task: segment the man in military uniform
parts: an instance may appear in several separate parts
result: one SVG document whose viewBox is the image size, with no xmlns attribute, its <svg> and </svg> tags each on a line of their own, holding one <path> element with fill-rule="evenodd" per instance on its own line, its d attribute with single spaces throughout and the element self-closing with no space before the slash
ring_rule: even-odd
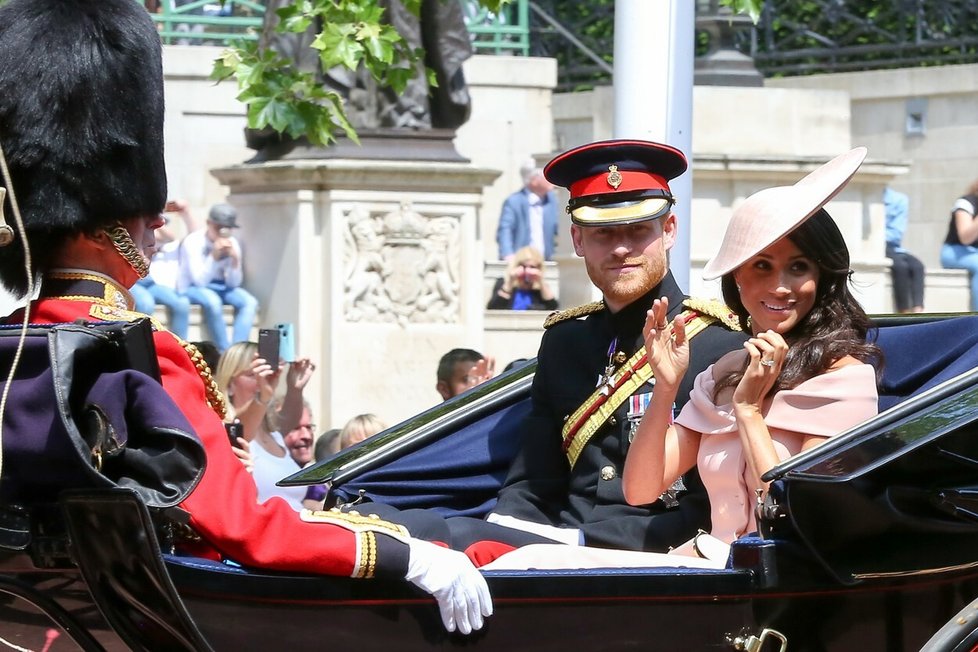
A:
<svg viewBox="0 0 978 652">
<path fill-rule="evenodd" d="M 645 141 L 615 140 L 584 145 L 557 156 L 545 168 L 546 179 L 570 190 L 571 235 L 576 255 L 583 257 L 591 281 L 603 292 L 603 301 L 550 315 L 538 355 L 538 367 L 532 387 L 532 410 L 521 427 L 523 442 L 488 522 L 567 544 L 662 552 L 709 527 L 709 504 L 695 469 L 686 474 L 683 487 L 676 487 L 651 505 L 629 506 L 623 498 L 620 475 L 633 433 L 649 401 L 653 379 L 644 358 L 642 327 L 654 298 L 669 297 L 670 319 L 685 312 L 688 333 L 692 331 L 690 368 L 678 394 L 685 403 L 696 375 L 725 353 L 741 346 L 744 340 L 727 308 L 717 302 L 688 300 L 668 270 L 668 252 L 675 242 L 679 227 L 668 182 L 687 169 L 686 157 L 673 147 Z M 510 536 L 503 529 L 480 526 L 471 519 L 450 519 L 454 546 L 483 562 L 527 541 L 522 534 Z"/>
<path fill-rule="evenodd" d="M 123 321 L 146 317 L 133 311 L 133 300 L 127 289 L 147 273 L 167 194 L 163 152 L 163 82 L 159 36 L 145 9 L 130 0 L 12 0 L 0 8 L 0 140 L 10 171 L 7 212 L 19 205 L 24 229 L 0 251 L 0 282 L 19 298 L 31 297 L 35 281 L 40 281 L 39 298 L 1 322 L 46 324 L 77 321 Z M 299 515 L 278 497 L 258 504 L 255 483 L 230 449 L 223 424 L 224 400 L 198 350 L 155 323 L 154 342 L 164 389 L 174 398 L 205 447 L 207 462 L 201 481 L 180 506 L 189 514 L 189 533 L 182 546 L 204 556 L 230 558 L 246 566 L 354 577 L 405 578 L 437 597 L 445 627 L 465 633 L 478 628 L 492 609 L 485 580 L 462 554 L 411 538 L 403 527 L 358 515 L 321 512 Z"/>
</svg>

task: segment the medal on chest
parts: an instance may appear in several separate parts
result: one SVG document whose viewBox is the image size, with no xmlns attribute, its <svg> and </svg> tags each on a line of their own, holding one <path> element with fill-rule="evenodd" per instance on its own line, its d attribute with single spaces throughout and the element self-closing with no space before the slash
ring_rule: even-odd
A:
<svg viewBox="0 0 978 652">
<path fill-rule="evenodd" d="M 627 355 L 621 351 L 617 351 L 618 338 L 616 336 L 609 345 L 608 352 L 608 362 L 604 369 L 603 373 L 598 376 L 596 387 L 600 388 L 601 393 L 606 396 L 610 395 L 614 387 L 614 378 L 619 366 L 627 360 Z"/>
</svg>

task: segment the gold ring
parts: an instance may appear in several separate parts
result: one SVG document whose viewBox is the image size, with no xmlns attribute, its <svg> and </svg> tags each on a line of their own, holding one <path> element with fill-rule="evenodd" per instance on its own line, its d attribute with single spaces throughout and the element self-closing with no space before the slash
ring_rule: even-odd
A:
<svg viewBox="0 0 978 652">
<path fill-rule="evenodd" d="M 768 367 L 773 367 L 775 363 L 776 362 L 772 359 L 762 359 L 761 361 L 760 359 L 760 364 L 765 366 Z"/>
</svg>

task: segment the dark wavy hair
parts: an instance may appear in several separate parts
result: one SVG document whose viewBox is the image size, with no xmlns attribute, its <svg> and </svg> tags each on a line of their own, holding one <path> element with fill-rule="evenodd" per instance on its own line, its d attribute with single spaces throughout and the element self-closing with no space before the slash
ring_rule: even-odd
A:
<svg viewBox="0 0 978 652">
<path fill-rule="evenodd" d="M 883 364 L 883 353 L 875 343 L 875 337 L 868 339 L 875 330 L 872 322 L 850 291 L 850 256 L 842 234 L 833 219 L 823 208 L 786 236 L 805 254 L 815 262 L 820 272 L 813 308 L 784 336 L 789 348 L 782 370 L 771 391 L 794 388 L 803 382 L 825 372 L 839 359 L 849 356 L 876 366 L 878 378 Z M 738 317 L 741 327 L 750 334 L 750 316 L 742 303 L 732 271 L 721 278 L 721 287 L 724 300 Z M 744 374 L 746 366 L 718 380 L 714 395 L 724 388 L 736 386 Z"/>
</svg>

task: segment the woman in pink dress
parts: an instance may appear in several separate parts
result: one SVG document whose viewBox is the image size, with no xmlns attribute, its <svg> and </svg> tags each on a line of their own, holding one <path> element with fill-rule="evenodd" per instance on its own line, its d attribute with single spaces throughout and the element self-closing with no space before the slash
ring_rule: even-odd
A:
<svg viewBox="0 0 978 652">
<path fill-rule="evenodd" d="M 688 403 L 673 423 L 673 407 L 679 382 L 688 367 L 689 345 L 681 319 L 667 324 L 667 299 L 655 301 L 644 326 L 645 343 L 656 380 L 652 399 L 629 450 L 623 475 L 624 496 L 633 505 L 653 503 L 679 477 L 696 463 L 711 500 L 712 536 L 727 544 L 756 529 L 753 506 L 767 487 L 760 477 L 780 462 L 877 414 L 877 374 L 872 362 L 882 362 L 879 348 L 865 340 L 872 323 L 849 290 L 850 258 L 842 234 L 823 206 L 846 185 L 866 156 L 866 148 L 857 148 L 830 161 L 792 186 L 765 189 L 749 197 L 734 212 L 718 253 L 705 267 L 704 278 L 720 278 L 724 298 L 751 336 L 741 350 L 729 353 L 697 377 Z M 692 541 L 673 550 L 675 554 L 704 555 Z"/>
</svg>

